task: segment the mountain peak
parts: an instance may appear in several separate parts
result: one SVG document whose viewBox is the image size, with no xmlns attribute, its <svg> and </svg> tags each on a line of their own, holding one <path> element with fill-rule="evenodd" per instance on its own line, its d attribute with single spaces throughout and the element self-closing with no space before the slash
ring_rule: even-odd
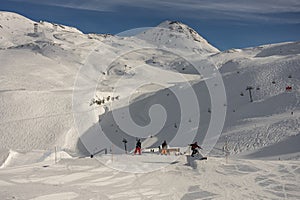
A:
<svg viewBox="0 0 300 200">
<path fill-rule="evenodd" d="M 185 52 L 191 51 L 202 54 L 203 53 L 216 53 L 220 51 L 210 44 L 193 29 L 186 25 L 178 21 L 174 21 L 166 20 L 157 26 L 142 33 L 137 36 L 139 38 L 160 46 L 164 46 L 170 48 L 174 48 L 179 49 Z"/>
<path fill-rule="evenodd" d="M 200 42 L 207 42 L 204 38 L 199 35 L 196 31 L 187 25 L 182 23 L 182 22 L 177 21 L 173 21 L 167 20 L 158 25 L 158 27 L 167 28 L 171 30 L 172 31 L 176 31 L 180 33 L 185 33 L 191 36 L 195 41 Z"/>
</svg>

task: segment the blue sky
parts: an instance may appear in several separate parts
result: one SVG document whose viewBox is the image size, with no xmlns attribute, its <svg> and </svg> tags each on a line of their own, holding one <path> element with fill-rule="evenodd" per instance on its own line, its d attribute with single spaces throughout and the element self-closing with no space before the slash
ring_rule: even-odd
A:
<svg viewBox="0 0 300 200">
<path fill-rule="evenodd" d="M 0 10 L 16 12 L 34 20 L 44 20 L 76 27 L 86 33 L 92 32 L 97 33 L 110 33 L 114 34 L 134 28 L 155 26 L 165 20 L 178 20 L 188 25 L 193 28 L 213 45 L 222 50 L 233 48 L 240 48 L 270 43 L 274 43 L 288 41 L 300 41 L 300 0 L 235 0 L 1 0 L 0 6 Z"/>
</svg>

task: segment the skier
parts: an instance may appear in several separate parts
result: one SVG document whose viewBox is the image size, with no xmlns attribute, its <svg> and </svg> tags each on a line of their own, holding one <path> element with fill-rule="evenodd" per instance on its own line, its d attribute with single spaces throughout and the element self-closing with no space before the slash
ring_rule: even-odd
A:
<svg viewBox="0 0 300 200">
<path fill-rule="evenodd" d="M 167 143 L 165 139 L 164 141 L 161 146 L 162 146 L 161 154 L 163 155 L 167 155 Z"/>
<path fill-rule="evenodd" d="M 197 148 L 202 149 L 197 143 L 196 141 L 195 143 L 188 145 L 191 146 L 192 153 L 191 156 L 194 157 L 194 155 L 199 154 L 199 152 Z"/>
<path fill-rule="evenodd" d="M 138 139 L 136 145 L 136 147 L 134 153 L 135 155 L 138 151 L 139 155 L 141 155 L 141 143 L 140 139 Z"/>
</svg>

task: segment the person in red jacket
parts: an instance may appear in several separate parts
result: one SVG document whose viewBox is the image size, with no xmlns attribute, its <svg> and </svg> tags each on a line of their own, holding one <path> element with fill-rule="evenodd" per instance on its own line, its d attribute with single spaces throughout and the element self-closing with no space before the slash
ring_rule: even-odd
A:
<svg viewBox="0 0 300 200">
<path fill-rule="evenodd" d="M 197 143 L 196 141 L 195 143 L 188 145 L 191 146 L 192 153 L 191 155 L 193 158 L 195 154 L 199 154 L 198 148 L 201 149 L 202 149 Z"/>
<path fill-rule="evenodd" d="M 140 139 L 138 139 L 136 144 L 136 148 L 134 152 L 134 156 L 136 153 L 140 153 L 138 154 L 141 155 L 141 143 Z"/>
</svg>

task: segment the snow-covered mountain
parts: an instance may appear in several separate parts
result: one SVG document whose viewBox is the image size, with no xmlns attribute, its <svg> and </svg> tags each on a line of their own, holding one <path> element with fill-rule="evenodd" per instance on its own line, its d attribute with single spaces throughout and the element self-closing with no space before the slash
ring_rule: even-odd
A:
<svg viewBox="0 0 300 200">
<path fill-rule="evenodd" d="M 84 34 L 75 28 L 44 22 L 36 22 L 14 13 L 0 12 L 0 181 L 0 199 L 172 199 L 299 199 L 300 115 L 300 42 L 289 42 L 242 49 L 232 49 L 221 52 L 188 26 L 176 21 L 166 21 L 133 37 L 123 37 L 106 34 Z M 129 151 L 135 146 L 135 137 L 143 137 L 143 146 L 156 147 L 165 139 L 171 146 L 186 147 L 193 139 L 203 145 L 203 153 L 209 155 L 208 161 L 196 161 L 196 170 L 186 165 L 185 156 L 145 154 L 138 156 L 113 153 L 123 152 L 123 138 L 127 138 Z M 92 159 L 82 157 L 106 148 L 108 154 Z M 223 130 L 215 133 L 222 124 L 222 117 L 213 119 L 224 111 L 226 115 Z M 207 141 L 216 139 L 217 143 L 210 152 Z M 217 81 L 217 68 L 223 81 Z M 105 132 L 105 137 L 99 138 L 100 131 Z M 226 97 L 220 89 L 224 85 Z M 213 137 L 206 137 L 211 129 Z M 249 87 L 252 95 L 252 103 L 249 94 Z"/>
<path fill-rule="evenodd" d="M 220 51 L 211 45 L 202 37 L 194 30 L 186 25 L 176 21 L 165 21 L 158 25 L 158 26 L 151 29 L 143 32 L 137 35 L 138 38 L 145 40 L 160 47 L 174 48 L 184 52 L 194 52 L 199 54 L 208 53 L 216 53 Z"/>
<path fill-rule="evenodd" d="M 95 123 L 100 122 L 102 129 L 109 133 L 112 140 L 122 146 L 122 132 L 112 118 L 112 109 L 126 110 L 129 105 L 132 119 L 141 126 L 149 124 L 149 108 L 157 103 L 164 106 L 168 117 L 166 123 L 159 133 L 167 140 L 174 136 L 165 133 L 174 132 L 178 124 L 178 101 L 166 95 L 170 89 L 180 87 L 183 79 L 178 79 L 178 74 L 192 84 L 198 98 L 202 100 L 200 110 L 201 119 L 199 124 L 188 126 L 192 119 L 187 119 L 180 124 L 188 131 L 199 125 L 196 138 L 200 143 L 205 135 L 211 115 L 210 101 L 205 90 L 205 77 L 199 75 L 197 67 L 192 66 L 185 58 L 192 54 L 204 60 L 208 60 L 220 69 L 226 90 L 227 101 L 223 103 L 227 113 L 224 129 L 215 149 L 210 153 L 220 155 L 226 140 L 230 153 L 251 152 L 255 150 L 266 151 L 270 148 L 287 144 L 291 141 L 299 140 L 299 82 L 300 42 L 293 42 L 267 45 L 244 49 L 233 49 L 221 52 L 210 44 L 190 27 L 179 22 L 166 21 L 155 27 L 132 37 L 121 37 L 109 35 L 85 34 L 74 28 L 45 22 L 34 22 L 17 14 L 6 12 L 0 12 L 0 47 L 1 69 L 0 140 L 2 151 L 15 150 L 29 151 L 34 150 L 52 150 L 55 146 L 72 151 L 82 151 L 73 118 L 72 100 L 74 85 L 77 79 L 93 83 L 82 86 L 97 85 L 95 94 L 102 99 L 111 95 L 120 96 L 111 107 L 111 100 L 100 106 L 90 106 L 90 98 L 85 99 L 85 104 L 79 108 L 99 113 L 94 117 Z M 273 156 L 282 156 L 281 154 L 293 154 L 293 158 L 298 157 L 299 148 L 296 144 L 288 153 L 283 151 Z M 88 74 L 76 74 L 87 65 L 92 66 L 89 73 L 98 76 L 94 81 Z M 146 80 L 146 85 L 131 93 L 136 84 Z M 253 103 L 249 101 L 247 86 L 252 86 Z M 98 147 L 95 143 L 93 148 L 110 148 L 100 142 Z M 113 88 L 118 81 L 118 92 Z M 180 145 L 184 146 L 190 141 L 183 141 Z M 155 131 L 155 126 L 145 136 Z M 134 147 L 134 139 L 128 145 Z M 111 63 L 107 67 L 101 63 Z M 156 141 L 153 145 L 157 145 L 162 141 Z M 198 114 L 196 109 L 191 115 Z M 90 135 L 88 127 L 86 137 Z M 288 85 L 292 90 L 285 90 Z"/>
</svg>

